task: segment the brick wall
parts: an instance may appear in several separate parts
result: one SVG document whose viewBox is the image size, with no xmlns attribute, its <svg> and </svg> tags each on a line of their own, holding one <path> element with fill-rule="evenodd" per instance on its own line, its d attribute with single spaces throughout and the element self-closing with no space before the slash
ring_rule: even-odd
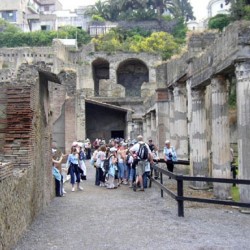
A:
<svg viewBox="0 0 250 250">
<path fill-rule="evenodd" d="M 23 65 L 19 70 L 17 76 L 17 81 L 5 90 L 6 98 L 6 119 L 0 119 L 0 127 L 2 122 L 5 143 L 3 148 L 5 164 L 0 165 L 0 174 L 6 176 L 0 179 L 0 249 L 10 249 L 18 240 L 34 219 L 49 203 L 54 196 L 54 181 L 51 170 L 51 131 L 46 101 L 48 100 L 48 81 L 40 76 L 35 66 Z M 13 167 L 13 171 L 9 170 Z"/>
</svg>

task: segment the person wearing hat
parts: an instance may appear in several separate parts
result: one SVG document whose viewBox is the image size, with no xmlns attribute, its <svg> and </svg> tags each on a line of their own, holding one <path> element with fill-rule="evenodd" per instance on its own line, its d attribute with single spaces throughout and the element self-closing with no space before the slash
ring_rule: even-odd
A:
<svg viewBox="0 0 250 250">
<path fill-rule="evenodd" d="M 178 161 L 177 160 L 177 155 L 175 149 L 170 145 L 170 141 L 166 139 L 164 149 L 163 151 L 164 155 L 164 159 L 166 162 L 168 171 L 173 172 L 174 166 L 174 162 Z"/>
</svg>

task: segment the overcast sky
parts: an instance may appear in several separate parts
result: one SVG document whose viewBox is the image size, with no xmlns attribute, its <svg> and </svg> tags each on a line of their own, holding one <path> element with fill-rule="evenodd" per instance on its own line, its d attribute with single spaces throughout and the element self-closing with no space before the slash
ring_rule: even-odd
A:
<svg viewBox="0 0 250 250">
<path fill-rule="evenodd" d="M 207 16 L 207 7 L 209 0 L 189 0 L 190 4 L 192 5 L 195 17 L 199 20 Z M 73 9 L 79 6 L 86 6 L 91 4 L 95 4 L 96 0 L 60 0 L 64 7 L 64 9 Z"/>
</svg>

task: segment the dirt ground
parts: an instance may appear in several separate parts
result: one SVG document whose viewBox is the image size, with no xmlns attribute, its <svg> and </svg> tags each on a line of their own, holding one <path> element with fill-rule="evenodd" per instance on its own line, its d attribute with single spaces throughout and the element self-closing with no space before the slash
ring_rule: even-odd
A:
<svg viewBox="0 0 250 250">
<path fill-rule="evenodd" d="M 77 249 L 96 250 L 102 249 L 126 250 L 135 249 L 148 250 L 155 249 L 159 250 L 174 249 L 250 249 L 250 215 L 240 213 L 237 209 L 224 206 L 185 202 L 185 217 L 177 217 L 177 203 L 166 194 L 161 198 L 159 188 L 154 184 L 143 192 L 133 192 L 128 186 L 124 185 L 115 190 L 109 190 L 103 187 L 94 186 L 94 170 L 87 162 L 87 181 L 82 182 L 83 191 L 71 192 L 70 183 L 65 183 L 66 196 L 61 198 L 55 198 L 47 209 L 38 217 L 13 249 L 20 250 L 31 250 L 58 249 L 62 250 Z M 175 188 L 174 181 L 165 179 L 164 184 Z M 196 192 L 185 188 L 186 192 Z"/>
</svg>

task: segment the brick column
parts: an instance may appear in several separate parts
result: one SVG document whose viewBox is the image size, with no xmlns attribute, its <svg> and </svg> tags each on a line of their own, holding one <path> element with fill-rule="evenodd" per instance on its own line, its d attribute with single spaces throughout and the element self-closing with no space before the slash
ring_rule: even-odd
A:
<svg viewBox="0 0 250 250">
<path fill-rule="evenodd" d="M 250 119 L 250 61 L 246 62 L 241 62 L 236 64 L 237 91 L 237 114 L 238 118 L 237 122 L 238 128 L 238 143 L 239 179 L 250 179 Z M 242 202 L 250 202 L 250 185 L 239 185 L 240 189 L 240 198 Z"/>
<path fill-rule="evenodd" d="M 207 149 L 206 132 L 206 120 L 205 97 L 205 89 L 200 89 L 192 90 L 192 112 L 190 137 L 191 145 L 191 153 L 190 162 L 192 167 L 191 172 L 193 176 L 204 177 L 209 177 L 208 153 Z M 193 186 L 196 188 L 207 188 L 208 186 L 207 182 L 193 182 Z"/>
<path fill-rule="evenodd" d="M 176 149 L 177 149 L 178 159 L 187 160 L 188 158 L 188 136 L 187 131 L 188 133 L 187 126 L 187 105 L 186 88 L 185 84 L 177 84 L 174 88 L 174 116 L 175 122 L 174 120 L 175 129 Z"/>
<path fill-rule="evenodd" d="M 228 107 L 228 95 L 227 82 L 225 76 L 219 75 L 212 79 L 211 86 L 212 84 L 212 147 L 213 165 L 212 176 L 216 178 L 231 178 L 230 159 L 230 134 L 229 130 Z M 214 183 L 214 193 L 215 197 L 222 199 L 228 198 L 230 194 L 230 190 L 231 184 Z"/>
</svg>

